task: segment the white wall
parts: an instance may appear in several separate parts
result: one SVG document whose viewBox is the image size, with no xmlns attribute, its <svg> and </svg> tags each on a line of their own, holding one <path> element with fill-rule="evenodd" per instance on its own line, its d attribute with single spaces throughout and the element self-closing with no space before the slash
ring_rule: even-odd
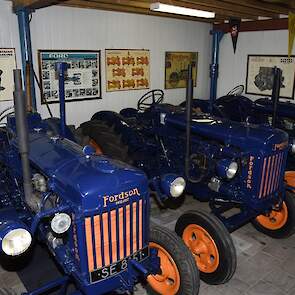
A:
<svg viewBox="0 0 295 295">
<path fill-rule="evenodd" d="M 268 54 L 287 55 L 288 51 L 288 30 L 277 30 L 275 31 L 243 32 L 239 34 L 236 54 L 233 53 L 233 48 L 230 34 L 226 34 L 223 38 L 220 44 L 220 62 L 217 97 L 224 95 L 234 87 L 241 84 L 245 85 L 246 81 L 247 61 L 247 54 Z M 254 99 L 260 97 L 253 95 L 246 95 Z M 293 54 L 295 54 L 295 48 L 293 48 Z"/>
<path fill-rule="evenodd" d="M 109 109 L 117 111 L 127 106 L 136 106 L 137 100 L 147 91 L 130 91 L 106 93 L 105 88 L 105 73 L 104 48 L 122 48 L 149 49 L 151 56 L 151 88 L 164 88 L 164 65 L 165 51 L 199 51 L 198 85 L 194 94 L 199 97 L 208 97 L 209 91 L 209 68 L 211 39 L 209 33 L 211 25 L 203 23 L 149 16 L 93 10 L 59 7 L 50 7 L 39 10 L 33 14 L 31 24 L 32 42 L 35 66 L 37 71 L 37 49 L 69 49 L 102 50 L 102 100 L 75 102 L 67 103 L 67 111 L 68 123 L 78 124 L 89 119 L 93 113 L 99 110 Z M 18 64 L 21 68 L 17 23 L 17 18 L 11 11 L 10 2 L 0 1 L 0 47 L 16 47 L 18 55 Z M 183 101 L 186 89 L 166 90 L 166 101 L 171 103 Z M 41 105 L 38 91 L 38 109 L 44 117 L 48 116 L 45 106 Z M 58 105 L 52 105 L 53 112 L 58 117 Z M 0 103 L 1 111 L 6 103 Z"/>
</svg>

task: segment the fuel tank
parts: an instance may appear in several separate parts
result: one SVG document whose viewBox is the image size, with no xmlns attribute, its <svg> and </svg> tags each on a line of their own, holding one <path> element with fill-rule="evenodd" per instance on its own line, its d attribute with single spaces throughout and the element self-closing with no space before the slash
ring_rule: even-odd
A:
<svg viewBox="0 0 295 295">
<path fill-rule="evenodd" d="M 30 132 L 29 138 L 30 150 L 30 161 L 49 181 L 50 186 L 60 194 L 66 195 L 70 202 L 78 206 L 82 206 L 83 211 L 101 209 L 105 207 L 111 208 L 128 201 L 133 198 L 137 198 L 141 195 L 146 194 L 148 190 L 148 183 L 144 173 L 124 163 L 106 158 L 101 156 L 91 155 L 85 155 L 82 147 L 68 140 L 57 137 L 49 137 L 44 132 Z"/>
</svg>

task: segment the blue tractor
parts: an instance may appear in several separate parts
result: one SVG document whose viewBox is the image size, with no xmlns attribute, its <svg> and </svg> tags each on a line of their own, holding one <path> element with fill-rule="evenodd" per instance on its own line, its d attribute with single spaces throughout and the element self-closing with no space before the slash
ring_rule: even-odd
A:
<svg viewBox="0 0 295 295">
<path fill-rule="evenodd" d="M 292 195 L 292 191 L 286 191 L 284 180 L 284 173 L 289 146 L 287 133 L 270 127 L 234 122 L 192 110 L 191 101 L 193 91 L 191 71 L 189 69 L 186 108 L 163 103 L 164 95 L 163 90 L 152 90 L 139 99 L 137 109 L 127 108 L 118 113 L 110 111 L 102 111 L 94 114 L 92 120 L 81 125 L 82 131 L 107 155 L 132 164 L 146 172 L 153 189 L 157 192 L 157 184 L 166 173 L 175 173 L 184 177 L 187 183 L 186 192 L 201 201 L 209 202 L 211 210 L 211 220 L 204 218 L 200 212 L 190 211 L 179 218 L 176 224 L 175 230 L 192 252 L 200 272 L 201 279 L 210 284 L 219 284 L 228 281 L 234 273 L 236 260 L 234 245 L 229 233 L 250 221 L 257 230 L 275 238 L 285 238 L 295 233 L 295 200 Z M 158 200 L 165 204 L 165 198 Z"/>
<path fill-rule="evenodd" d="M 198 294 L 199 284 L 199 274 L 191 253 L 176 234 L 163 228 L 150 226 L 149 220 L 150 200 L 147 178 L 143 172 L 126 164 L 101 156 L 97 156 L 92 147 L 79 145 L 68 137 L 72 136 L 69 129 L 63 123 L 65 119 L 63 90 L 61 90 L 61 117 L 60 134 L 53 133 L 53 124 L 41 119 L 39 113 L 26 113 L 20 71 L 16 70 L 14 99 L 15 105 L 15 114 L 6 115 L 7 123 L 0 128 L 0 246 L 0 256 L 16 264 L 31 253 L 37 241 L 44 243 L 63 271 L 64 276 L 26 294 L 31 295 L 44 294 L 55 288 L 60 287 L 60 294 L 65 294 L 68 283 L 74 283 L 77 289 L 73 294 L 95 295 L 115 292 L 133 292 L 134 285 L 139 281 L 146 283 L 149 294 L 162 294 L 166 295 L 177 294 Z M 172 175 L 163 179 L 162 187 L 167 187 L 176 197 L 178 186 L 170 182 Z M 59 69 L 63 78 L 65 64 L 61 64 Z"/>
<path fill-rule="evenodd" d="M 244 86 L 240 85 L 231 90 L 229 93 L 217 99 L 213 104 L 208 100 L 193 99 L 192 104 L 193 108 L 200 111 L 213 114 L 216 116 L 238 122 L 246 122 L 254 124 L 271 125 L 276 128 L 283 130 L 288 133 L 290 148 L 287 161 L 285 179 L 289 186 L 295 187 L 295 155 L 295 104 L 294 104 L 287 100 L 283 101 L 280 100 L 280 90 L 282 86 L 282 71 L 278 68 L 272 68 L 272 78 L 269 89 L 273 88 L 271 97 L 263 97 L 254 101 L 242 94 L 244 90 Z M 180 106 L 185 106 L 185 101 Z"/>
</svg>

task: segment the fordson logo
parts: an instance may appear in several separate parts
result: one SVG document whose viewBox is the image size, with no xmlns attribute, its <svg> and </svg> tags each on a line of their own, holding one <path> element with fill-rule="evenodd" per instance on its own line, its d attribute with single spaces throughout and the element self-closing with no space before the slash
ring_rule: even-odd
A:
<svg viewBox="0 0 295 295">
<path fill-rule="evenodd" d="M 103 206 L 106 207 L 110 204 L 112 204 L 114 203 L 118 205 L 118 204 L 122 204 L 129 201 L 130 197 L 135 196 L 140 196 L 140 194 L 138 188 L 135 188 L 129 191 L 122 192 L 119 194 L 111 195 L 107 195 L 103 196 Z"/>
<path fill-rule="evenodd" d="M 247 187 L 248 189 L 252 189 L 252 183 L 253 173 L 254 159 L 256 159 L 252 156 L 250 156 L 248 169 L 247 182 Z"/>
</svg>

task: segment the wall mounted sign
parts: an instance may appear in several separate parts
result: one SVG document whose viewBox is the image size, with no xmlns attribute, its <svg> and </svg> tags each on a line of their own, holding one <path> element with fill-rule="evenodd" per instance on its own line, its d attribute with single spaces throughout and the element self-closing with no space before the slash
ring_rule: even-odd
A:
<svg viewBox="0 0 295 295">
<path fill-rule="evenodd" d="M 89 100 L 101 98 L 101 85 L 100 62 L 100 51 L 68 50 L 38 50 L 41 91 L 41 103 L 44 104 L 45 100 L 49 103 L 59 103 L 58 77 L 56 75 L 55 66 L 57 62 L 67 62 L 70 66 L 68 70 L 68 75 L 71 79 L 65 82 L 65 94 L 67 102 L 74 101 Z"/>
<path fill-rule="evenodd" d="M 248 55 L 247 69 L 246 88 L 246 93 L 251 94 L 265 96 L 271 96 L 272 92 L 273 82 L 273 68 L 276 67 L 280 68 L 282 71 L 282 80 L 281 84 L 280 97 L 285 98 L 294 99 L 294 92 L 295 70 L 295 56 L 288 57 L 287 55 Z"/>
<path fill-rule="evenodd" d="M 193 69 L 193 75 L 194 87 L 196 87 L 197 76 L 198 52 L 165 52 L 165 89 L 184 88 L 186 87 L 188 72 L 187 74 L 188 65 L 192 63 Z"/>
<path fill-rule="evenodd" d="M 149 50 L 123 49 L 107 49 L 105 54 L 106 66 L 106 92 L 129 90 L 149 89 L 150 85 L 150 54 Z"/>
<path fill-rule="evenodd" d="M 13 100 L 14 83 L 13 74 L 13 70 L 16 69 L 16 60 L 15 49 L 13 48 L 0 48 L 0 101 L 4 101 Z"/>
</svg>

